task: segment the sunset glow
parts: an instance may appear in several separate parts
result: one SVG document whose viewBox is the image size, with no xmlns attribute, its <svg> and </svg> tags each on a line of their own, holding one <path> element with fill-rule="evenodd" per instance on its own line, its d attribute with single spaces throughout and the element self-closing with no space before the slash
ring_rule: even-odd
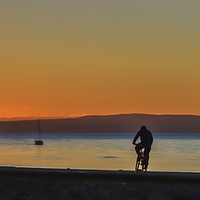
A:
<svg viewBox="0 0 200 200">
<path fill-rule="evenodd" d="M 25 1 L 1 0 L 0 5 L 0 87 L 0 118 L 7 117 L 47 116 L 52 117 L 62 116 L 64 117 L 103 114 L 101 115 L 124 113 L 183 114 L 191 114 L 200 115 L 200 95 L 199 91 L 200 85 L 200 36 L 199 14 L 200 1 L 192 0 L 157 1 L 159 0 L 145 1 L 116 0 L 86 1 L 81 0 L 67 1 L 59 0 L 55 1 L 43 0 Z"/>
</svg>

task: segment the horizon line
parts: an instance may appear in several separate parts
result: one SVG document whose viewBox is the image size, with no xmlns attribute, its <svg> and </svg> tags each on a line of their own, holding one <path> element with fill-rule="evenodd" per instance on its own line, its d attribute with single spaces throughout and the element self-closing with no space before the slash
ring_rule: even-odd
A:
<svg viewBox="0 0 200 200">
<path fill-rule="evenodd" d="M 195 116 L 200 117 L 200 114 L 181 114 L 165 113 L 161 114 L 151 113 L 114 113 L 116 114 L 112 113 L 114 114 L 92 114 L 78 115 L 60 116 L 43 116 L 45 115 L 39 116 L 20 116 L 4 117 L 0 117 L 0 121 L 13 121 L 34 120 L 38 120 L 58 119 L 70 119 L 74 118 L 74 119 L 78 118 L 87 117 L 102 117 L 111 116 L 128 115 L 144 115 L 161 116 Z"/>
</svg>

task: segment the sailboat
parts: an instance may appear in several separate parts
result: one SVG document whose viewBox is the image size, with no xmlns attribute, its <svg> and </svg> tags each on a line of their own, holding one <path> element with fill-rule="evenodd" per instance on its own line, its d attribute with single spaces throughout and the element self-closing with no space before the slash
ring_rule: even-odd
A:
<svg viewBox="0 0 200 200">
<path fill-rule="evenodd" d="M 43 145 L 42 137 L 41 132 L 40 123 L 38 119 L 38 132 L 39 130 L 40 139 L 39 140 L 35 140 L 35 145 Z"/>
</svg>

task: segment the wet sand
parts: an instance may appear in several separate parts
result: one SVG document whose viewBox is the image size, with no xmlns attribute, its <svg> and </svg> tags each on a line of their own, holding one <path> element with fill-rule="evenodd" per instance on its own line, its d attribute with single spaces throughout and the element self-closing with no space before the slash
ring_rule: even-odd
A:
<svg viewBox="0 0 200 200">
<path fill-rule="evenodd" d="M 55 200 L 59 199 L 64 200 L 68 200 L 87 199 L 91 200 L 95 199 L 106 200 L 152 200 L 156 199 L 163 200 L 182 200 L 186 199 L 193 200 L 199 200 L 200 194 L 200 173 L 157 172 L 148 172 L 145 174 L 140 173 L 135 174 L 134 171 L 89 170 L 71 169 L 51 169 L 4 167 L 0 167 L 0 199 L 5 200 Z"/>
</svg>

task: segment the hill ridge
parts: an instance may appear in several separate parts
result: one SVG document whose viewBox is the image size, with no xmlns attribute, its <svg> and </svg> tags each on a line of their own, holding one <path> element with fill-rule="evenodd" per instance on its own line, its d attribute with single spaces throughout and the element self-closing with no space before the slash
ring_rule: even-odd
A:
<svg viewBox="0 0 200 200">
<path fill-rule="evenodd" d="M 196 115 L 171 115 L 165 114 L 161 115 L 149 114 L 136 114 L 128 114 L 106 115 L 91 115 L 74 118 L 40 119 L 41 129 L 42 133 L 126 133 L 135 132 L 139 130 L 142 125 L 146 125 L 152 132 L 157 133 L 200 133 L 200 116 Z M 24 120 L 8 121 L 0 121 L 0 133 L 31 133 L 38 132 L 37 119 L 22 119 Z"/>
</svg>

